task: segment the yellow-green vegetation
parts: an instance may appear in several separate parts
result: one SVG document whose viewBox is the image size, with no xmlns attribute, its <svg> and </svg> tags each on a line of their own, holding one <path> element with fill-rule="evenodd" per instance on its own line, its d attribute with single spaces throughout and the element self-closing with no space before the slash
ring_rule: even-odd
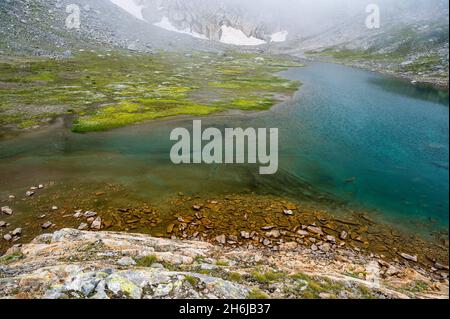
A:
<svg viewBox="0 0 450 319">
<path fill-rule="evenodd" d="M 242 279 L 242 275 L 239 273 L 235 272 L 231 272 L 227 274 L 227 279 L 231 281 L 238 282 L 240 282 Z"/>
<path fill-rule="evenodd" d="M 269 283 L 279 280 L 287 276 L 283 273 L 282 273 L 271 271 L 266 272 L 262 273 L 257 271 L 255 271 L 251 273 L 252 278 L 260 284 Z"/>
<path fill-rule="evenodd" d="M 153 119 L 179 115 L 200 116 L 229 109 L 254 110 L 266 110 L 298 89 L 300 83 L 279 77 L 275 74 L 287 68 L 301 65 L 282 57 L 231 52 L 221 53 L 192 53 L 188 54 L 163 52 L 152 55 L 117 52 L 80 52 L 76 56 L 67 59 L 21 58 L 17 57 L 0 60 L 0 126 L 13 126 L 17 128 L 25 128 L 44 124 L 56 117 L 67 114 L 74 118 L 73 131 L 82 132 L 107 130 Z"/>
<path fill-rule="evenodd" d="M 225 267 L 229 265 L 230 264 L 226 261 L 224 260 L 220 260 L 216 262 L 217 267 L 218 266 L 221 266 Z"/>
<path fill-rule="evenodd" d="M 158 260 L 156 256 L 152 255 L 148 255 L 140 258 L 136 260 L 136 265 L 139 267 L 151 267 L 153 264 L 158 262 Z"/>
<path fill-rule="evenodd" d="M 247 298 L 248 299 L 267 299 L 270 297 L 259 289 L 253 289 L 248 293 Z"/>
<path fill-rule="evenodd" d="M 13 254 L 1 256 L 0 259 L 0 265 L 6 265 L 12 263 L 21 259 L 24 257 L 22 253 L 13 253 Z"/>
<path fill-rule="evenodd" d="M 191 286 L 195 287 L 197 286 L 199 282 L 199 278 L 193 276 L 187 275 L 186 275 L 184 279 L 191 284 Z"/>
</svg>

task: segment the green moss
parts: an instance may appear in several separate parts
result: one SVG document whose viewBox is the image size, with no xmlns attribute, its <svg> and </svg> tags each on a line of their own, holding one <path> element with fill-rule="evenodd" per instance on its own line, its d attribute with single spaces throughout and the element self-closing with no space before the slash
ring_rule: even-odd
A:
<svg viewBox="0 0 450 319">
<path fill-rule="evenodd" d="M 229 264 L 228 262 L 223 260 L 220 260 L 216 262 L 216 265 L 219 266 L 228 266 Z"/>
<path fill-rule="evenodd" d="M 279 273 L 271 271 L 270 271 L 263 273 L 257 271 L 253 271 L 251 275 L 254 280 L 261 284 L 265 284 L 273 282 L 281 279 L 287 276 L 283 273 Z"/>
<path fill-rule="evenodd" d="M 252 300 L 261 299 L 267 299 L 270 297 L 259 289 L 253 289 L 248 293 L 247 298 L 248 299 L 254 299 Z"/>
<path fill-rule="evenodd" d="M 197 287 L 197 286 L 199 282 L 199 278 L 193 276 L 187 275 L 185 277 L 185 281 L 189 282 L 193 287 Z"/>
<path fill-rule="evenodd" d="M 16 253 L 14 253 L 9 255 L 5 255 L 0 257 L 0 265 L 7 265 L 24 258 L 24 255 L 20 252 Z"/>
<path fill-rule="evenodd" d="M 278 97 L 291 94 L 298 89 L 299 83 L 278 77 L 273 74 L 290 67 L 300 65 L 281 57 L 263 55 L 264 62 L 255 59 L 259 55 L 228 52 L 224 55 L 210 54 L 210 59 L 205 59 L 203 53 L 194 52 L 190 58 L 181 53 L 166 52 L 153 55 L 135 54 L 125 54 L 114 52 L 100 56 L 90 53 L 81 53 L 69 59 L 62 60 L 38 58 L 10 58 L 1 62 L 0 77 L 9 85 L 7 89 L 0 88 L 2 99 L 0 110 L 0 125 L 15 124 L 21 128 L 32 126 L 37 123 L 25 112 L 21 112 L 22 105 L 32 106 L 34 115 L 39 116 L 54 108 L 54 116 L 62 115 L 69 108 L 75 119 L 72 131 L 78 132 L 101 131 L 159 118 L 181 115 L 206 115 L 227 109 L 264 110 L 278 102 Z M 7 109 L 9 114 L 3 114 Z"/>
<path fill-rule="evenodd" d="M 234 272 L 232 272 L 228 274 L 227 277 L 228 280 L 236 282 L 241 282 L 242 278 L 242 275 L 240 273 Z"/>
<path fill-rule="evenodd" d="M 425 282 L 420 280 L 416 280 L 408 284 L 404 289 L 407 291 L 415 293 L 421 293 L 425 292 L 429 290 L 429 285 Z"/>
<path fill-rule="evenodd" d="M 156 256 L 154 255 L 149 255 L 140 258 L 136 260 L 136 265 L 139 267 L 151 267 L 153 264 L 158 262 L 158 260 Z"/>
</svg>

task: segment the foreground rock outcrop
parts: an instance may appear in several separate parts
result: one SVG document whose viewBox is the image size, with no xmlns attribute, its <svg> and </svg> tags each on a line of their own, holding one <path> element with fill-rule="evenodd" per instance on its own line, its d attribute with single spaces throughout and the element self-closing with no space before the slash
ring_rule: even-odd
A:
<svg viewBox="0 0 450 319">
<path fill-rule="evenodd" d="M 70 229 L 63 229 L 51 234 L 45 234 L 38 237 L 29 244 L 14 246 L 0 259 L 0 298 L 136 298 L 224 298 L 228 299 L 245 298 L 436 298 L 448 298 L 448 283 L 433 281 L 411 269 L 394 265 L 380 264 L 377 260 L 362 256 L 350 260 L 343 256 L 336 256 L 333 260 L 311 255 L 294 243 L 285 243 L 277 253 L 269 250 L 242 248 L 226 248 L 199 241 L 184 241 L 155 238 L 144 235 L 110 232 L 88 232 Z M 380 271 L 383 266 L 389 270 Z"/>
</svg>

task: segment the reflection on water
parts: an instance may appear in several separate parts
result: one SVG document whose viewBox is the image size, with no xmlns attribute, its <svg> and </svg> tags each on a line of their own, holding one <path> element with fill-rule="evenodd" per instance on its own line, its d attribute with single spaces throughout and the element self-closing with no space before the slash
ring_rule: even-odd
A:
<svg viewBox="0 0 450 319">
<path fill-rule="evenodd" d="M 395 94 L 399 94 L 416 99 L 420 99 L 429 102 L 433 102 L 441 104 L 445 106 L 449 106 L 449 95 L 447 90 L 436 88 L 430 85 L 422 84 L 411 85 L 411 83 L 404 81 L 396 79 L 382 78 L 377 78 L 370 79 L 370 83 L 378 86 L 385 90 Z"/>
<path fill-rule="evenodd" d="M 448 96 L 446 104 L 436 91 L 430 90 L 419 95 L 405 93 L 405 85 L 372 73 L 331 64 L 314 64 L 305 68 L 290 70 L 284 74 L 305 84 L 292 100 L 267 112 L 232 115 L 220 115 L 202 119 L 204 127 L 216 127 L 220 129 L 227 127 L 279 127 L 280 142 L 280 170 L 275 176 L 262 176 L 258 174 L 258 165 L 172 165 L 169 154 L 172 143 L 169 139 L 170 131 L 176 127 L 192 128 L 192 120 L 186 119 L 160 121 L 106 132 L 87 134 L 74 134 L 64 128 L 60 127 L 0 142 L 0 195 L 3 199 L 10 193 L 22 194 L 31 185 L 53 181 L 66 185 L 96 185 L 100 183 L 116 183 L 126 186 L 128 200 L 158 200 L 182 192 L 188 194 L 221 194 L 247 192 L 288 196 L 299 201 L 319 201 L 335 209 L 335 204 L 341 201 L 368 209 L 385 220 L 408 223 L 421 219 L 448 228 Z M 379 89 L 386 86 L 389 90 Z"/>
</svg>

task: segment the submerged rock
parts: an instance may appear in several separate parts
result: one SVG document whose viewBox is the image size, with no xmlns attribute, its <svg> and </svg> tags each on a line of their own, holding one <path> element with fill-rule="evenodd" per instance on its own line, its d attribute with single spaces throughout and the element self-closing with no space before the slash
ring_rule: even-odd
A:
<svg viewBox="0 0 450 319">
<path fill-rule="evenodd" d="M 1 207 L 1 212 L 7 215 L 11 215 L 13 214 L 13 210 L 8 206 L 5 206 Z"/>
<path fill-rule="evenodd" d="M 47 229 L 51 227 L 53 225 L 52 222 L 49 221 L 41 225 L 42 230 L 43 229 Z"/>
<path fill-rule="evenodd" d="M 400 253 L 400 256 L 405 259 L 411 261 L 416 262 L 418 261 L 418 257 L 415 255 L 411 255 L 404 253 Z"/>
</svg>

